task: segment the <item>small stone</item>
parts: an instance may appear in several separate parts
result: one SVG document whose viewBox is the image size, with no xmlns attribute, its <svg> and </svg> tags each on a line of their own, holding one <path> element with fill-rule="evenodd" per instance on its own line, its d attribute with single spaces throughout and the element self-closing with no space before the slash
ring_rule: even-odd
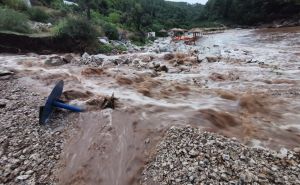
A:
<svg viewBox="0 0 300 185">
<path fill-rule="evenodd" d="M 241 155 L 240 158 L 241 159 L 243 160 L 247 158 L 243 155 Z"/>
<path fill-rule="evenodd" d="M 150 138 L 147 138 L 145 141 L 146 144 L 150 143 Z"/>
<path fill-rule="evenodd" d="M 5 108 L 7 104 L 7 100 L 3 99 L 0 99 L 0 109 L 3 108 Z"/>
<path fill-rule="evenodd" d="M 179 183 L 180 181 L 181 183 L 181 179 L 177 178 L 176 180 L 175 178 L 175 182 Z"/>
<path fill-rule="evenodd" d="M 190 151 L 189 154 L 191 157 L 194 157 L 198 156 L 199 152 L 198 151 L 193 149 L 193 150 Z"/>
<path fill-rule="evenodd" d="M 253 164 L 251 165 L 256 164 L 255 160 L 251 158 L 249 162 L 249 164 Z"/>
<path fill-rule="evenodd" d="M 282 159 L 286 157 L 287 157 L 288 151 L 286 148 L 281 148 L 280 151 L 277 156 L 278 157 Z"/>
<path fill-rule="evenodd" d="M 29 178 L 31 176 L 29 175 L 21 175 L 16 178 L 19 180 L 25 180 Z"/>
<path fill-rule="evenodd" d="M 228 161 L 230 160 L 230 156 L 225 154 L 223 154 L 222 158 L 223 156 L 223 160 Z"/>
<path fill-rule="evenodd" d="M 24 174 L 29 175 L 30 175 L 34 173 L 34 171 L 33 170 L 29 170 Z"/>
</svg>

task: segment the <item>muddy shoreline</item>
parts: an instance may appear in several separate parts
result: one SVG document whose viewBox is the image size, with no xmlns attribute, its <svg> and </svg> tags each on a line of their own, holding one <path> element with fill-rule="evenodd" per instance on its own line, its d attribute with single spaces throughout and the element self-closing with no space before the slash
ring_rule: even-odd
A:
<svg viewBox="0 0 300 185">
<path fill-rule="evenodd" d="M 6 33 L 0 32 L 0 53 L 22 54 L 31 53 L 43 54 L 64 53 L 72 52 L 77 53 L 83 53 L 85 49 L 80 47 L 81 44 L 75 40 L 71 39 L 64 39 L 62 42 L 62 39 L 55 38 L 52 36 L 47 36 L 35 37 L 26 35 L 22 35 L 11 33 Z"/>
</svg>

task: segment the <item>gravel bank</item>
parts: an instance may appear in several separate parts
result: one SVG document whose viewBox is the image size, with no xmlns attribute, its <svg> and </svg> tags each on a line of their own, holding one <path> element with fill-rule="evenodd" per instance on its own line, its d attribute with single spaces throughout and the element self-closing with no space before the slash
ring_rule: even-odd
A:
<svg viewBox="0 0 300 185">
<path fill-rule="evenodd" d="M 60 112 L 56 118 L 54 118 L 55 125 L 47 126 L 40 126 L 38 123 L 38 114 L 39 106 L 43 104 L 45 99 L 25 88 L 15 80 L 12 79 L 8 80 L 0 80 L 0 148 L 0 184 L 55 184 L 56 180 L 53 174 L 57 163 L 60 157 L 63 141 L 65 127 L 61 125 L 68 123 L 68 119 L 63 119 L 65 112 Z"/>
<path fill-rule="evenodd" d="M 300 159 L 299 154 L 283 149 L 277 152 L 262 149 L 250 148 L 245 146 L 234 140 L 223 137 L 213 133 L 201 132 L 200 130 L 188 127 L 186 128 L 180 128 L 172 127 L 166 134 L 165 139 L 156 147 L 156 152 L 150 162 L 143 171 L 142 184 L 178 184 L 182 185 L 199 184 L 300 184 Z"/>
</svg>

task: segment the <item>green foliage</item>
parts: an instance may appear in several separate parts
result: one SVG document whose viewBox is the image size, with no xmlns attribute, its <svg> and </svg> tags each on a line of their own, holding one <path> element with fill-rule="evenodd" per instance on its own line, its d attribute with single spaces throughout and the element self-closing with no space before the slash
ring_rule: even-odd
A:
<svg viewBox="0 0 300 185">
<path fill-rule="evenodd" d="M 23 33 L 28 33 L 30 32 L 30 28 L 28 24 L 28 19 L 27 15 L 24 14 L 11 9 L 1 8 L 0 9 L 0 30 L 11 31 L 13 31 Z"/>
<path fill-rule="evenodd" d="M 64 4 L 62 0 L 47 0 L 47 4 L 51 6 L 52 8 L 59 9 L 63 9 L 64 8 Z"/>
<path fill-rule="evenodd" d="M 122 52 L 127 50 L 126 47 L 120 45 L 118 46 L 114 46 L 110 44 L 97 44 L 97 46 L 93 46 L 95 47 L 91 48 L 90 53 L 107 53 L 118 52 Z"/>
<path fill-rule="evenodd" d="M 127 51 L 127 48 L 126 47 L 122 45 L 117 45 L 119 46 L 115 46 L 115 49 L 118 51 L 122 52 L 123 51 Z"/>
<path fill-rule="evenodd" d="M 136 45 L 141 46 L 145 45 L 146 41 L 145 37 L 146 38 L 147 37 L 143 34 L 141 33 L 135 33 L 131 35 L 130 34 L 129 39 Z"/>
<path fill-rule="evenodd" d="M 237 24 L 242 24 L 251 25 L 263 22 L 269 22 L 274 20 L 279 19 L 289 18 L 295 15 L 300 14 L 300 4 L 297 3 L 298 0 L 253 0 L 249 1 L 241 0 L 209 0 L 206 5 L 204 9 L 199 17 L 200 20 L 211 20 L 209 21 L 219 20 L 225 22 L 231 22 Z"/>
<path fill-rule="evenodd" d="M 112 45 L 108 45 L 107 43 L 107 45 L 101 44 L 99 44 L 96 51 L 98 53 L 111 53 L 113 51 L 114 47 Z"/>
<path fill-rule="evenodd" d="M 45 11 L 40 8 L 36 7 L 32 7 L 34 8 L 27 9 L 29 10 L 27 11 L 29 16 L 31 20 L 41 22 L 46 22 L 48 21 L 50 16 L 49 15 L 49 14 L 45 12 Z"/>
<path fill-rule="evenodd" d="M 116 12 L 113 12 L 109 14 L 108 19 L 109 22 L 116 23 L 114 24 L 120 23 L 121 17 L 121 15 L 120 14 Z"/>
<path fill-rule="evenodd" d="M 102 25 L 101 24 L 102 30 L 107 37 L 112 40 L 118 40 L 119 36 L 119 34 L 117 28 L 113 25 L 109 23 L 104 23 Z"/>
<path fill-rule="evenodd" d="M 27 6 L 24 2 L 25 1 L 19 0 L 3 0 L 3 4 L 8 7 L 12 9 L 17 10 L 23 11 L 27 10 L 28 7 Z"/>
<path fill-rule="evenodd" d="M 78 17 L 75 18 L 71 17 L 73 18 L 68 18 L 60 22 L 56 27 L 54 31 L 55 32 L 55 36 L 61 38 L 74 39 L 79 41 L 88 45 L 93 43 L 97 41 L 97 37 L 99 33 L 97 31 L 88 20 Z"/>
<path fill-rule="evenodd" d="M 102 3 L 106 0 L 78 0 L 78 3 L 81 9 L 85 12 L 86 12 L 86 15 L 89 20 L 91 19 L 91 10 L 93 9 L 95 10 L 100 7 L 100 9 L 102 5 L 103 7 L 105 3 Z"/>
</svg>

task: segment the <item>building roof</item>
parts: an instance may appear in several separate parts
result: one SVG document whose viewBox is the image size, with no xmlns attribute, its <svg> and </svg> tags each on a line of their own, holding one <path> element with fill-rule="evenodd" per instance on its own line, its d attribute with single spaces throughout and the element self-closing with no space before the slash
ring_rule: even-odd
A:
<svg viewBox="0 0 300 185">
<path fill-rule="evenodd" d="M 189 30 L 189 32 L 196 33 L 204 32 L 203 31 L 203 29 L 199 28 L 193 28 Z"/>
<path fill-rule="evenodd" d="M 170 29 L 169 31 L 178 32 L 186 32 L 187 30 L 179 28 L 172 28 L 174 29 Z"/>
<path fill-rule="evenodd" d="M 162 29 L 158 32 L 163 32 L 161 33 L 168 32 L 164 29 Z"/>
</svg>

